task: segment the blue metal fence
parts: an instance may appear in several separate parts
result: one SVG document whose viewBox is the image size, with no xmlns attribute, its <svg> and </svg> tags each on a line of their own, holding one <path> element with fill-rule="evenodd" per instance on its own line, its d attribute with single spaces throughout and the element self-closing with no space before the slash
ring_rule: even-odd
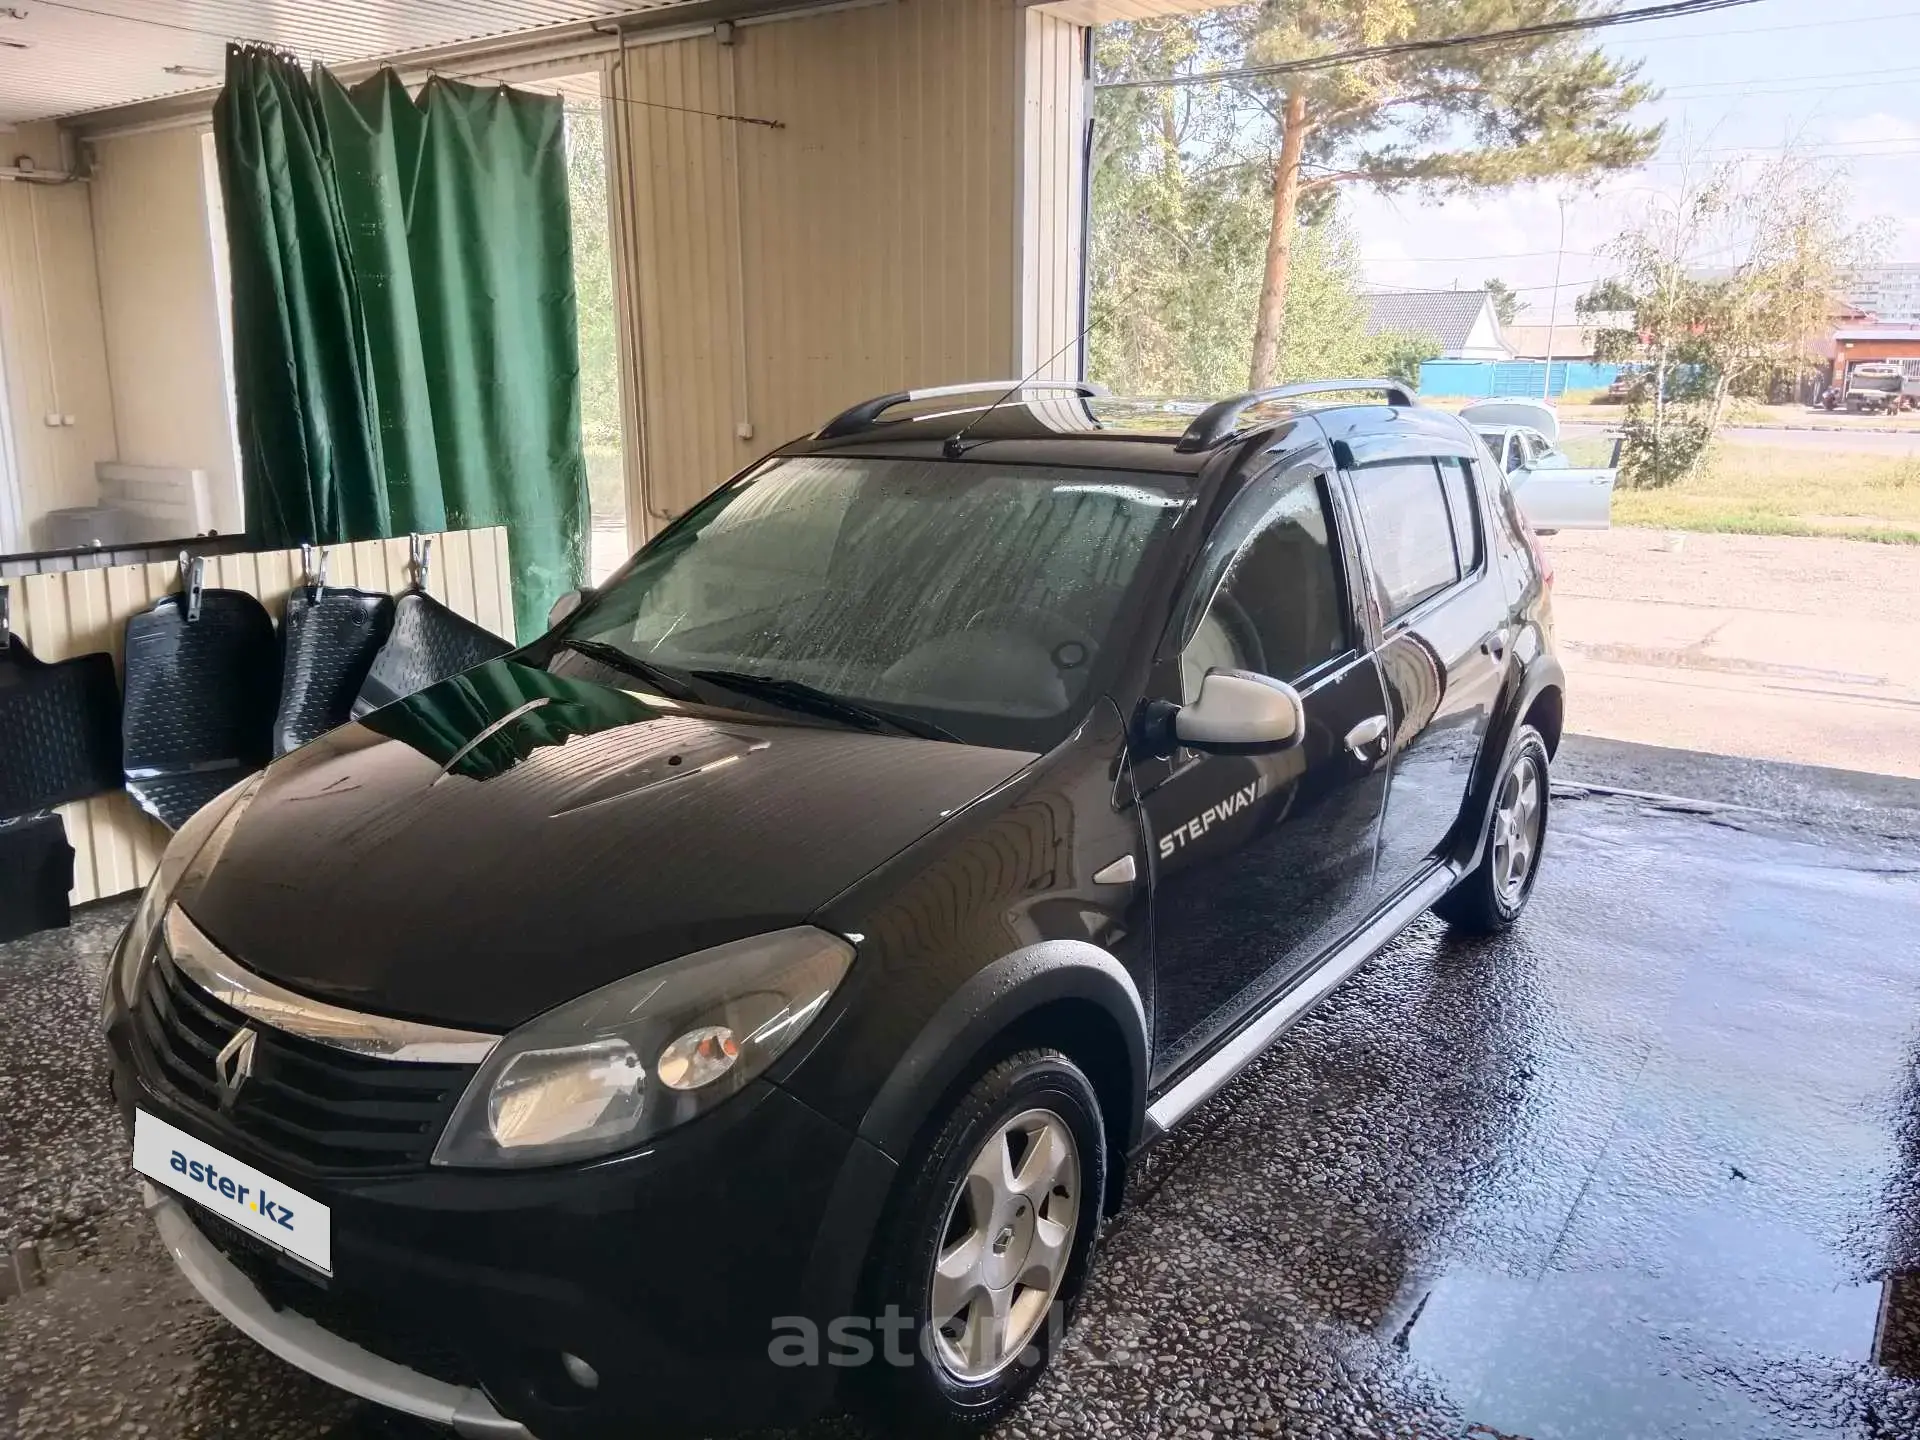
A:
<svg viewBox="0 0 1920 1440">
<path fill-rule="evenodd" d="M 1550 383 L 1546 361 L 1514 361 L 1436 360 L 1424 362 L 1420 370 L 1419 393 L 1436 398 L 1476 398 L 1559 395 L 1568 390 L 1604 389 L 1620 374 L 1621 366 L 1580 361 L 1552 362 Z"/>
</svg>

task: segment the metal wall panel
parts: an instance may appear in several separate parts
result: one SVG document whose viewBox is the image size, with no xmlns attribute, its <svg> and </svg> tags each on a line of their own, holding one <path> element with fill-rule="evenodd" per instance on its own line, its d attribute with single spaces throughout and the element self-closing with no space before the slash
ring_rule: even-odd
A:
<svg viewBox="0 0 1920 1440">
<path fill-rule="evenodd" d="M 50 662 L 106 650 L 120 667 L 125 621 L 178 588 L 178 566 L 170 562 L 46 573 L 10 580 L 13 627 L 40 659 Z M 121 791 L 58 808 L 76 854 L 74 904 L 135 890 L 151 876 L 165 842 L 165 832 Z M 442 534 L 435 539 L 429 578 L 429 590 L 450 607 L 497 634 L 512 634 L 507 532 L 500 527 Z M 299 551 L 232 553 L 208 559 L 206 585 L 256 594 L 278 621 L 288 593 L 301 579 Z M 408 584 L 409 541 L 404 538 L 331 547 L 328 583 L 396 593 Z"/>
<path fill-rule="evenodd" d="M 93 241 L 90 187 L 84 183 L 52 185 L 0 182 L 0 354 L 4 359 L 24 529 L 17 548 L 36 547 L 36 519 L 50 509 L 98 503 L 95 461 L 116 459 L 116 435 Z M 50 170 L 62 163 L 51 126 L 28 128 L 6 146 L 7 158 L 25 151 Z"/>
<path fill-rule="evenodd" d="M 635 340 L 643 499 L 650 531 L 756 456 L 814 428 L 847 403 L 893 388 L 1014 374 L 1018 359 L 1016 267 L 1023 234 L 1016 222 L 1025 17 L 1013 0 L 894 0 L 735 29 L 730 47 L 709 35 L 631 47 L 616 78 L 617 173 L 628 209 L 623 236 L 632 294 L 626 334 Z M 730 113 L 781 121 L 783 129 L 735 124 L 686 111 Z"/>
<path fill-rule="evenodd" d="M 1090 77 L 1086 74 L 1088 32 L 1081 26 L 1035 9 L 1024 14 L 1021 165 L 1022 267 L 1019 307 L 1022 376 L 1036 371 L 1050 379 L 1079 379 L 1085 371 L 1082 341 L 1086 188 L 1085 166 Z"/>
</svg>

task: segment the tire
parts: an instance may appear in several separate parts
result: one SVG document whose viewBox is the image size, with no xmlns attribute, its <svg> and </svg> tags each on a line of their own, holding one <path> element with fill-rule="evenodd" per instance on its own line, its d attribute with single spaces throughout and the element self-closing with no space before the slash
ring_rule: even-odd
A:
<svg viewBox="0 0 1920 1440">
<path fill-rule="evenodd" d="M 1510 741 L 1494 789 L 1480 861 L 1432 909 L 1453 928 L 1467 934 L 1492 935 L 1508 929 L 1524 909 L 1536 879 L 1547 830 L 1549 803 L 1549 758 L 1543 738 L 1533 726 L 1521 724 Z M 1527 806 L 1530 777 L 1532 804 Z"/>
<path fill-rule="evenodd" d="M 910 1365 L 878 1359 L 861 1370 L 859 1400 L 901 1435 L 969 1433 L 992 1425 L 1020 1402 L 1049 1362 L 1092 1265 L 1108 1165 L 1098 1096 L 1084 1073 L 1059 1051 L 1032 1048 L 995 1063 L 923 1131 L 868 1262 L 870 1314 L 911 1316 Z M 997 1190 L 988 1178 L 995 1145 L 1010 1163 L 997 1173 L 1015 1185 Z M 936 1293 L 945 1309 L 960 1295 L 973 1295 L 955 1315 L 934 1315 Z M 1009 1318 L 997 1341 L 985 1318 L 998 1310 Z M 952 1278 L 936 1289 L 935 1266 L 945 1255 Z M 1056 1257 L 1045 1296 L 1040 1282 L 1049 1252 Z M 1007 1299 L 995 1304 L 990 1286 L 1003 1280 Z M 1021 1184 L 1040 1190 L 1037 1203 L 1026 1199 Z"/>
</svg>

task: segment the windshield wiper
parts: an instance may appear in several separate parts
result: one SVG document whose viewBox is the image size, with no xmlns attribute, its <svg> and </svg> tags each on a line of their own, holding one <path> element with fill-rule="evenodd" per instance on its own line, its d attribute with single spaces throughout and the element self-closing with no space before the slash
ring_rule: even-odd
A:
<svg viewBox="0 0 1920 1440">
<path fill-rule="evenodd" d="M 666 668 L 641 659 L 609 643 L 594 640 L 569 638 L 561 641 L 561 648 L 579 653 L 605 666 L 643 682 L 670 698 L 697 703 L 706 703 L 701 695 L 683 678 Z"/>
<path fill-rule="evenodd" d="M 700 669 L 689 672 L 692 678 L 731 689 L 790 710 L 844 721 L 866 730 L 886 729 L 922 738 L 950 741 L 959 740 L 953 733 L 933 723 L 864 704 L 796 680 L 737 671 Z"/>
</svg>

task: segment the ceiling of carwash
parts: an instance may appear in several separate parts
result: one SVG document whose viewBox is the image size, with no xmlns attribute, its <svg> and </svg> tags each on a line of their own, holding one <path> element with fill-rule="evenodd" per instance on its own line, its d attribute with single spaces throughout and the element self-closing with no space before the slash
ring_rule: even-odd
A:
<svg viewBox="0 0 1920 1440">
<path fill-rule="evenodd" d="M 219 86 L 228 41 L 266 43 L 311 60 L 337 66 L 674 8 L 686 0 L 353 0 L 0 0 L 0 124 L 60 117 Z"/>
<path fill-rule="evenodd" d="M 228 42 L 257 42 L 336 67 L 461 49 L 517 37 L 534 39 L 611 26 L 613 21 L 662 21 L 664 11 L 687 10 L 690 17 L 796 8 L 795 0 L 730 3 L 726 0 L 0 0 L 0 125 L 66 117 L 218 88 Z M 1224 0 L 1018 0 L 1084 24 L 1211 8 Z"/>
</svg>

